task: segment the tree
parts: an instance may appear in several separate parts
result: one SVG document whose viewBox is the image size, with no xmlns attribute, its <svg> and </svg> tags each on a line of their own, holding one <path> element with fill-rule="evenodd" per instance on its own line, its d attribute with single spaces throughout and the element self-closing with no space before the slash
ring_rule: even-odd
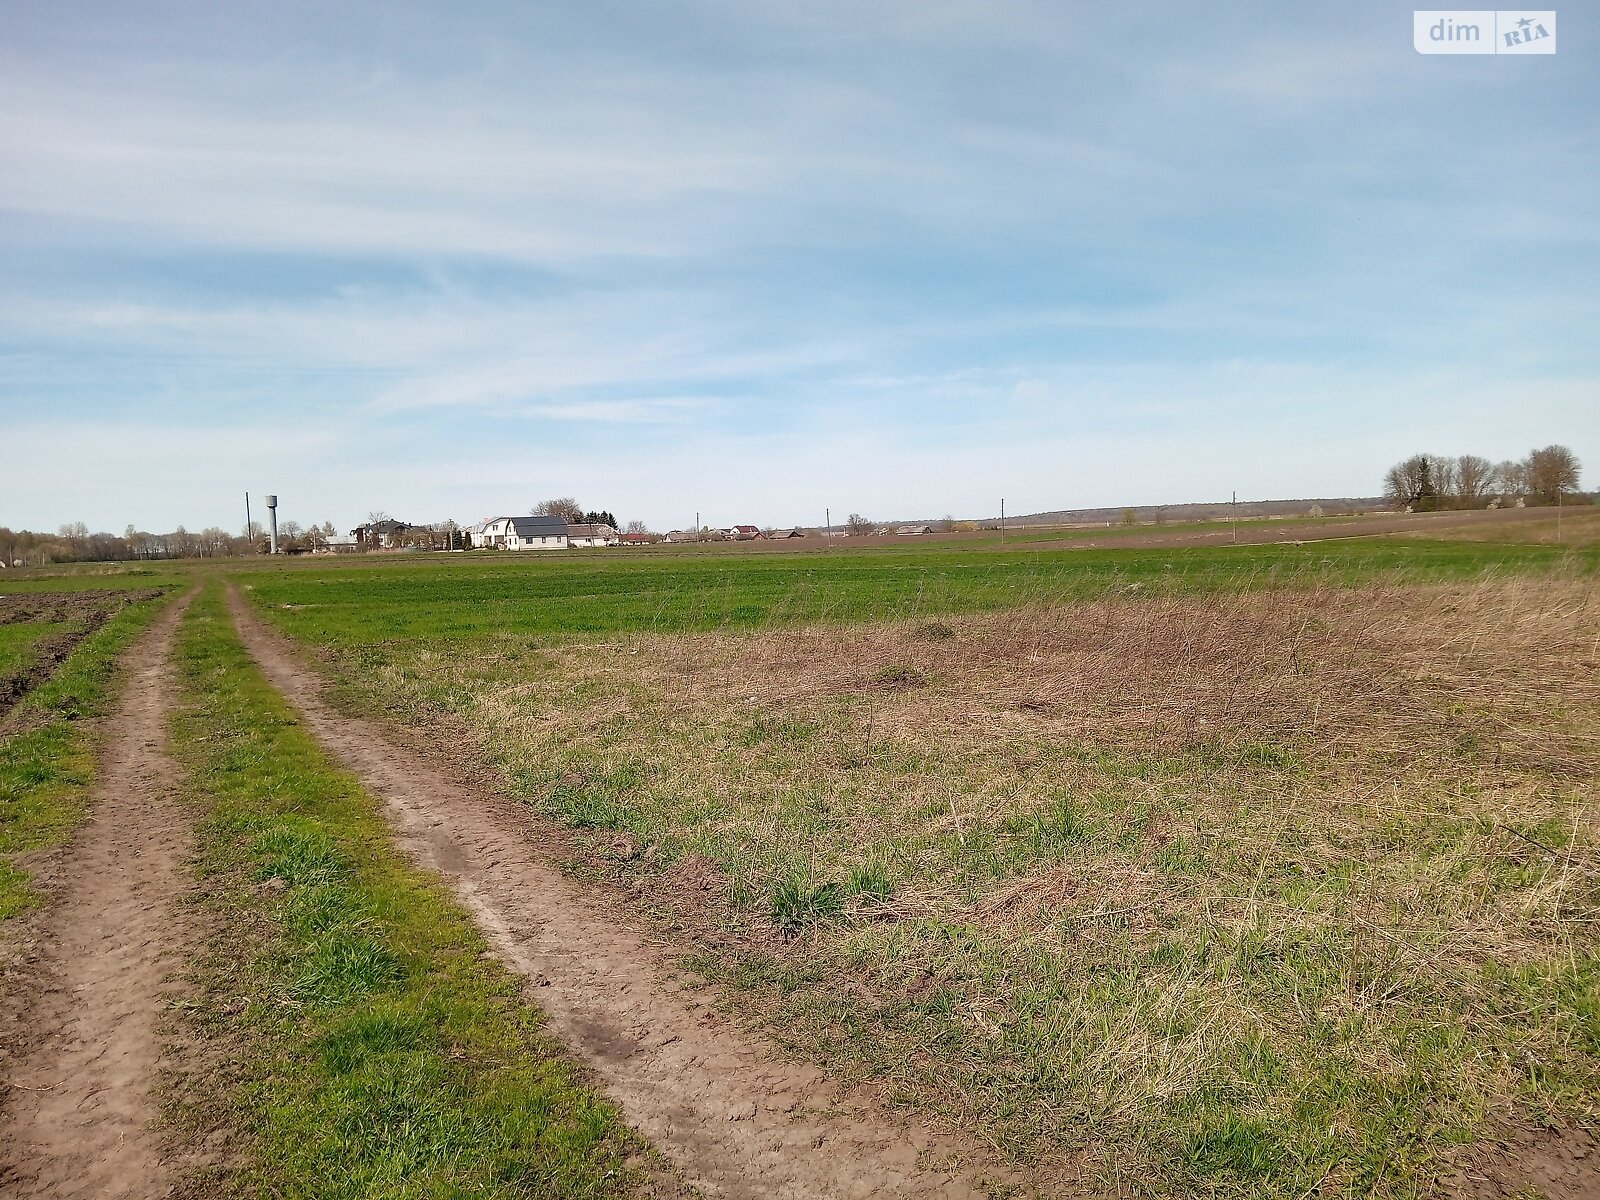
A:
<svg viewBox="0 0 1600 1200">
<path fill-rule="evenodd" d="M 1392 507 L 1403 510 L 1409 508 L 1419 511 L 1431 511 L 1436 505 L 1436 493 L 1433 462 L 1427 454 L 1419 454 L 1391 467 L 1385 477 L 1385 496 Z"/>
<path fill-rule="evenodd" d="M 1578 490 L 1581 464 L 1571 450 L 1562 445 L 1551 445 L 1531 452 L 1524 463 L 1529 491 L 1543 502 L 1552 505 L 1560 503 L 1563 497 Z"/>
<path fill-rule="evenodd" d="M 530 510 L 530 515 L 541 516 L 555 516 L 564 518 L 570 523 L 579 523 L 583 521 L 584 511 L 573 497 L 567 496 L 544 501 L 537 504 Z"/>
<path fill-rule="evenodd" d="M 1482 507 L 1487 500 L 1492 488 L 1494 469 L 1488 460 L 1477 455 L 1465 454 L 1458 457 L 1455 462 L 1453 494 L 1461 507 L 1475 508 Z"/>
<path fill-rule="evenodd" d="M 1492 490 L 1502 497 L 1523 496 L 1527 490 L 1527 472 L 1524 464 L 1510 460 L 1504 460 L 1493 468 Z"/>
<path fill-rule="evenodd" d="M 1452 501 L 1457 497 L 1456 460 L 1448 457 L 1440 456 L 1428 456 L 1429 480 L 1433 492 L 1435 508 L 1441 507 L 1441 501 Z"/>
<path fill-rule="evenodd" d="M 628 522 L 625 532 L 629 534 L 640 535 L 645 534 L 649 532 L 647 525 L 644 521 L 635 519 Z"/>
<path fill-rule="evenodd" d="M 874 531 L 874 523 L 868 518 L 858 513 L 850 513 L 846 521 L 846 530 L 850 536 L 857 537 L 869 535 Z"/>
<path fill-rule="evenodd" d="M 366 523 L 370 525 L 375 525 L 391 519 L 388 513 L 384 510 L 372 510 L 367 514 Z"/>
</svg>

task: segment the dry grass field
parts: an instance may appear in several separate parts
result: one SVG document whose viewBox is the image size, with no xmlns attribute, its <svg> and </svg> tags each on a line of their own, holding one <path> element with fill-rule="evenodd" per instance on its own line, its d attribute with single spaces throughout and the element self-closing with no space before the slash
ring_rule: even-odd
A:
<svg viewBox="0 0 1600 1200">
<path fill-rule="evenodd" d="M 1492 1138 L 1545 1127 L 1577 1137 L 1595 1121 L 1600 1079 L 1600 602 L 1592 572 L 1426 584 L 1386 582 L 1177 595 L 1126 589 L 1094 600 L 873 623 L 558 641 L 510 634 L 442 651 L 417 640 L 344 659 L 367 699 L 457 737 L 541 813 L 583 831 L 573 867 L 628 890 L 683 936 L 695 967 L 789 1045 L 987 1139 L 1007 1153 L 1135 1194 L 1411 1196 L 1494 1176 Z"/>
</svg>

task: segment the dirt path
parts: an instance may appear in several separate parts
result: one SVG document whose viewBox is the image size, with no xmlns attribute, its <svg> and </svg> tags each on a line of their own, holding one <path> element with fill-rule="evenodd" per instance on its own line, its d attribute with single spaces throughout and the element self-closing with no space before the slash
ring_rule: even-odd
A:
<svg viewBox="0 0 1600 1200">
<path fill-rule="evenodd" d="M 821 1071 L 776 1059 L 760 1039 L 738 1029 L 701 997 L 662 978 L 663 948 L 562 874 L 530 844 L 531 817 L 520 805 L 448 777 L 434 764 L 391 744 L 377 725 L 338 714 L 322 701 L 320 679 L 232 593 L 229 601 L 247 646 L 271 680 L 304 715 L 314 735 L 384 801 L 406 852 L 450 880 L 506 963 L 531 981 L 554 1034 L 578 1051 L 631 1123 L 683 1171 L 688 1181 L 711 1198 L 984 1197 L 972 1150 L 838 1092 Z"/>
<path fill-rule="evenodd" d="M 190 844 L 190 822 L 177 793 L 177 768 L 162 750 L 170 691 L 169 653 L 175 625 L 186 603 L 174 603 L 128 653 L 126 690 L 104 729 L 98 778 L 84 822 L 65 852 L 58 874 L 63 881 L 60 903 L 43 922 L 37 973 L 42 989 L 32 1005 L 9 1076 L 0 1135 L 0 1193 L 15 1200 L 97 1198 L 141 1200 L 169 1195 L 171 1184 L 151 1122 L 158 1111 L 151 1094 L 158 1063 L 157 1026 L 163 1012 L 166 983 L 179 961 L 174 943 L 175 909 L 185 878 L 181 868 Z"/>
</svg>

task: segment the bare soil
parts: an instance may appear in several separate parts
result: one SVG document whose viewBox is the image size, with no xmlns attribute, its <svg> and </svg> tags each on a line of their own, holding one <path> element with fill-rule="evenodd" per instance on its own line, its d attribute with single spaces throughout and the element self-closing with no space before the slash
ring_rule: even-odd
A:
<svg viewBox="0 0 1600 1200">
<path fill-rule="evenodd" d="M 36 643 L 27 664 L 16 673 L 0 677 L 0 721 L 29 692 L 52 676 L 76 645 L 126 605 L 142 601 L 158 594 L 154 591 L 99 593 L 37 593 L 0 597 L 0 625 L 27 622 L 69 623 L 69 629 L 48 635 Z"/>
<path fill-rule="evenodd" d="M 1309 542 L 1376 536 L 1426 537 L 1493 536 L 1518 537 L 1516 527 L 1554 519 L 1555 508 L 1508 509 L 1407 513 L 1384 512 L 1345 517 L 1311 518 L 1280 517 L 1264 524 L 1252 517 L 1236 530 L 1226 519 L 1207 521 L 1204 528 L 1174 529 L 1161 525 L 1111 526 L 1007 523 L 1006 547 L 1021 550 L 1071 550 L 1117 548 L 1159 549 L 1232 544 L 1253 545 Z M 986 549 L 997 548 L 995 530 L 919 535 L 878 534 L 842 539 L 837 545 L 864 548 L 891 545 L 971 543 Z M 812 536 L 802 538 L 699 543 L 696 551 L 795 553 L 826 550 L 831 539 Z M 1073 537 L 1050 538 L 1051 532 L 1071 530 Z M 1569 518 L 1581 516 L 1582 508 L 1574 508 L 1567 513 Z"/>
<path fill-rule="evenodd" d="M 1593 1200 L 1600 1195 L 1600 1139 L 1581 1128 L 1561 1130 L 1521 1130 L 1498 1145 L 1475 1155 L 1458 1172 L 1441 1182 L 1443 1193 L 1452 1200 L 1523 1200 L 1532 1195 L 1544 1200 Z"/>
<path fill-rule="evenodd" d="M 185 942 L 177 916 L 191 826 L 178 792 L 178 769 L 162 750 L 170 695 L 169 650 L 182 605 L 175 605 L 135 644 L 126 661 L 127 686 L 117 709 L 104 726 L 98 781 L 82 828 L 45 873 L 57 897 L 7 965 L 0 1064 L 6 1083 L 0 1106 L 0 1194 L 17 1199 L 111 1197 L 139 1200 L 170 1195 L 173 1176 L 152 1123 L 159 1110 L 153 1095 L 160 1054 L 157 1033 Z"/>
<path fill-rule="evenodd" d="M 450 882 L 506 964 L 530 981 L 529 998 L 547 1014 L 550 1029 L 585 1061 L 630 1123 L 682 1171 L 687 1181 L 709 1197 L 982 1197 L 998 1186 L 1013 1194 L 1064 1194 L 1058 1181 L 1025 1180 L 970 1142 L 888 1111 L 863 1092 L 845 1092 L 817 1068 L 782 1060 L 771 1045 L 718 1012 L 715 993 L 674 978 L 664 964 L 672 952 L 618 906 L 562 875 L 540 843 L 543 830 L 526 808 L 393 743 L 378 724 L 338 713 L 322 699 L 322 679 L 302 664 L 286 640 L 260 623 L 236 592 L 230 605 L 245 643 L 274 685 L 303 713 L 313 734 L 384 802 L 405 852 Z"/>
</svg>

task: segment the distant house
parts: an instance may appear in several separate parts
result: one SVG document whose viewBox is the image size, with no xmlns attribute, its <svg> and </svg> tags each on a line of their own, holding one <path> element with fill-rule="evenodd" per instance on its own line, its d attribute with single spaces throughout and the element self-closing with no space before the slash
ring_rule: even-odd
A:
<svg viewBox="0 0 1600 1200">
<path fill-rule="evenodd" d="M 346 535 L 339 535 L 335 534 L 323 536 L 313 548 L 313 554 L 333 554 L 358 552 L 361 548 L 361 543 L 354 534 Z"/>
<path fill-rule="evenodd" d="M 568 524 L 564 518 L 553 516 L 504 516 L 485 522 L 481 531 L 473 535 L 474 548 L 516 550 L 565 549 L 568 543 Z"/>
<path fill-rule="evenodd" d="M 619 545 L 619 535 L 613 527 L 603 524 L 575 524 L 568 527 L 567 532 L 568 544 L 572 547 L 593 547 Z"/>
<path fill-rule="evenodd" d="M 933 531 L 932 527 L 928 525 L 905 525 L 898 527 L 895 531 L 896 534 L 902 536 L 918 536 L 931 534 Z"/>
<path fill-rule="evenodd" d="M 389 518 L 381 521 L 364 524 L 350 531 L 350 535 L 356 542 L 359 549 L 392 549 L 400 546 L 407 531 L 417 527 Z"/>
<path fill-rule="evenodd" d="M 652 533 L 625 533 L 620 536 L 620 543 L 625 546 L 649 545 L 663 540 L 660 536 Z"/>
<path fill-rule="evenodd" d="M 741 541 L 759 539 L 762 535 L 760 529 L 754 525 L 740 524 L 728 528 L 722 531 L 724 536 L 729 540 Z"/>
<path fill-rule="evenodd" d="M 775 529 L 766 533 L 766 537 L 771 540 L 778 540 L 804 537 L 805 535 L 803 531 L 799 529 Z"/>
</svg>

